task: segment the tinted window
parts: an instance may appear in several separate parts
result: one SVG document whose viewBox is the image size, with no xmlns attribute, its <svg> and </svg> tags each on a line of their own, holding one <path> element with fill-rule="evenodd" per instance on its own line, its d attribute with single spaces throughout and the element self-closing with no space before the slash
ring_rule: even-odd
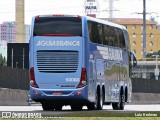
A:
<svg viewBox="0 0 160 120">
<path fill-rule="evenodd" d="M 102 25 L 99 24 L 95 22 L 89 22 L 88 24 L 89 34 L 91 42 L 95 43 L 102 44 Z"/>
<path fill-rule="evenodd" d="M 82 36 L 82 23 L 80 18 L 76 17 L 40 17 L 35 19 L 34 27 L 34 31 L 33 35 L 36 36 L 53 36 L 51 35 L 60 36 L 64 35 L 68 36 L 66 35 L 73 36 Z"/>
<path fill-rule="evenodd" d="M 123 31 L 121 29 L 107 25 L 91 21 L 88 21 L 88 25 L 89 35 L 91 42 L 101 44 L 112 46 L 118 47 L 125 48 L 125 41 Z"/>
</svg>

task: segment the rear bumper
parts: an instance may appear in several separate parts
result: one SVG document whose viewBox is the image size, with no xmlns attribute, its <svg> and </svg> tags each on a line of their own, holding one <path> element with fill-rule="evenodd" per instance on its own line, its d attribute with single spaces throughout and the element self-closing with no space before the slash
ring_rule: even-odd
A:
<svg viewBox="0 0 160 120">
<path fill-rule="evenodd" d="M 37 102 L 42 102 L 46 101 L 55 102 L 63 104 L 70 104 L 79 103 L 77 104 L 81 103 L 85 103 L 84 104 L 88 102 L 89 102 L 88 99 L 87 86 L 83 87 L 84 88 L 72 89 L 65 90 L 63 89 L 43 89 L 35 88 L 31 86 L 30 87 L 30 93 L 31 99 Z M 52 94 L 55 92 L 62 92 L 62 95 L 56 95 Z"/>
</svg>

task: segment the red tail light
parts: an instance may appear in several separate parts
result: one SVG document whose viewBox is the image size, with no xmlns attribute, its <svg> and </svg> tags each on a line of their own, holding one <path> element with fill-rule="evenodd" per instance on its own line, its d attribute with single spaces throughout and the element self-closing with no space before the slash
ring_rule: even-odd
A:
<svg viewBox="0 0 160 120">
<path fill-rule="evenodd" d="M 87 75 L 86 68 L 82 68 L 81 74 L 81 78 L 79 83 L 77 87 L 78 88 L 80 88 L 86 86 L 87 82 Z"/>
<path fill-rule="evenodd" d="M 34 17 L 37 19 L 39 19 L 39 16 Z"/>
<path fill-rule="evenodd" d="M 78 15 L 77 17 L 80 19 L 83 17 Z"/>
<path fill-rule="evenodd" d="M 30 85 L 36 88 L 39 88 L 35 80 L 34 69 L 34 68 L 33 66 L 30 70 Z"/>
</svg>

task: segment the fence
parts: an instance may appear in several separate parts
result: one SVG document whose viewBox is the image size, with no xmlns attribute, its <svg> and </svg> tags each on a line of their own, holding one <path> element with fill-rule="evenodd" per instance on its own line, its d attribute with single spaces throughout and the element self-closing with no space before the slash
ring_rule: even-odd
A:
<svg viewBox="0 0 160 120">
<path fill-rule="evenodd" d="M 0 69 L 0 87 L 3 88 L 19 89 L 24 90 L 28 90 L 29 88 L 29 72 L 28 70 L 16 68 L 4 67 L 1 66 Z"/>
<path fill-rule="evenodd" d="M 0 87 L 4 88 L 19 89 L 25 90 L 29 90 L 29 71 L 27 68 L 26 70 L 24 69 L 15 68 L 5 67 L 0 67 Z M 147 79 L 139 78 L 132 78 L 132 91 L 135 93 L 160 93 L 160 81 Z"/>
</svg>

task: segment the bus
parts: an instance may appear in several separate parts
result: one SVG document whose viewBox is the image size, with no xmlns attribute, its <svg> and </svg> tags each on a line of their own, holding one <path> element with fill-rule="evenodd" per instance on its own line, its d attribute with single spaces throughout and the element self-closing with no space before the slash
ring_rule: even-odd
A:
<svg viewBox="0 0 160 120">
<path fill-rule="evenodd" d="M 42 104 L 43 110 L 62 110 L 63 105 L 70 105 L 72 110 L 82 110 L 83 106 L 87 106 L 88 110 L 99 110 L 103 109 L 103 105 L 107 105 L 111 104 L 114 110 L 123 110 L 126 102 L 131 102 L 132 85 L 131 80 L 131 71 L 135 64 L 135 57 L 130 56 L 134 56 L 130 50 L 130 46 L 128 32 L 123 26 L 112 23 L 102 20 L 86 16 L 70 15 L 41 15 L 32 17 L 31 30 L 31 35 L 29 44 L 30 54 L 30 63 L 29 67 L 30 71 L 30 93 L 31 99 Z"/>
</svg>

